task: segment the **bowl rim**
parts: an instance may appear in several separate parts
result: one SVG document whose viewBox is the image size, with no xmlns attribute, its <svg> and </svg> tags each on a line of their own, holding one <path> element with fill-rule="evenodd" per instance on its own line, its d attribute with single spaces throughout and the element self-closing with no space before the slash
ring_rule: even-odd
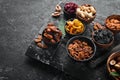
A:
<svg viewBox="0 0 120 80">
<path fill-rule="evenodd" d="M 94 42 L 92 42 L 94 41 L 89 38 L 85 36 L 75 36 L 71 38 L 67 41 L 66 48 L 67 54 L 74 60 L 79 62 L 83 62 L 91 60 L 94 56 L 96 52 L 96 46 Z M 68 46 L 71 41 L 76 39 L 80 38 L 78 39 L 83 38 L 88 40 L 92 43 L 94 47 L 91 49 L 93 49 L 93 53 L 92 53 L 91 57 L 87 58 L 88 59 L 78 60 L 71 56 L 71 55 L 68 50 Z"/>
<path fill-rule="evenodd" d="M 109 56 L 107 60 L 106 67 L 107 65 L 107 69 L 110 75 L 111 70 L 109 64 L 109 63 L 112 58 L 110 57 L 114 57 L 112 56 L 116 55 L 120 53 L 120 50 L 113 52 L 112 52 Z M 116 77 L 111 75 L 111 76 L 117 80 Z"/>
<path fill-rule="evenodd" d="M 71 34 L 67 31 L 65 25 L 66 27 L 67 21 L 73 21 L 73 20 L 78 18 L 70 18 L 72 19 L 67 19 L 69 20 L 65 21 L 65 24 L 64 29 L 66 33 L 72 36 L 75 36 L 80 35 L 84 33 L 86 29 L 86 25 L 80 20 L 78 19 L 82 24 L 83 24 L 84 28 L 83 32 L 76 34 Z"/>
</svg>

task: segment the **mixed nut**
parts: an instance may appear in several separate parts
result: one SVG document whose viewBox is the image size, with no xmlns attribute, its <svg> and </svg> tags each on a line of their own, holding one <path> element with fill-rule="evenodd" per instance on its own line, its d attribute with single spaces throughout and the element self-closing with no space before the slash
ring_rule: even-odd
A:
<svg viewBox="0 0 120 80">
<path fill-rule="evenodd" d="M 66 22 L 65 29 L 67 32 L 68 33 L 74 35 L 79 34 L 83 32 L 85 28 L 82 22 L 77 19 L 75 19 L 72 21 L 70 20 Z"/>
<path fill-rule="evenodd" d="M 89 45 L 88 44 L 88 43 L 84 41 L 79 41 L 81 40 L 77 39 L 75 40 L 71 43 L 68 45 L 68 50 L 71 56 L 76 60 L 84 60 L 90 58 L 92 56 L 93 50 L 91 46 Z"/>
<path fill-rule="evenodd" d="M 119 80 L 120 80 L 120 56 L 118 56 L 110 60 L 109 64 L 111 72 L 110 74 L 115 77 Z"/>
<path fill-rule="evenodd" d="M 84 4 L 84 5 L 79 6 L 76 11 L 76 16 L 81 19 L 86 20 L 86 21 L 94 18 L 96 14 L 96 11 L 94 7 L 88 4 Z"/>
<path fill-rule="evenodd" d="M 106 29 L 104 25 L 103 27 L 100 23 L 94 22 L 93 21 L 94 26 L 94 30 L 105 29 Z"/>
<path fill-rule="evenodd" d="M 111 30 L 117 31 L 116 30 L 120 31 L 120 16 L 117 17 L 117 14 L 115 18 L 114 15 L 112 19 L 112 16 L 110 16 L 111 18 L 108 17 L 106 20 L 106 24 L 107 28 L 109 28 Z"/>
<path fill-rule="evenodd" d="M 48 23 L 47 28 L 44 29 L 46 30 L 44 30 L 42 35 L 43 37 L 43 41 L 47 44 L 55 44 L 59 42 L 60 42 L 60 40 L 62 36 L 62 32 L 52 23 Z"/>
</svg>

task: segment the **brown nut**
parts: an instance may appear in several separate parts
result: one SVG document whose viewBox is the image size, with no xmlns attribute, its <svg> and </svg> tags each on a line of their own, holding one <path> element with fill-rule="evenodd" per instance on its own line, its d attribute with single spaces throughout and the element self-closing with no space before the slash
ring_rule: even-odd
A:
<svg viewBox="0 0 120 80">
<path fill-rule="evenodd" d="M 52 35 L 45 33 L 44 32 L 44 36 L 49 39 L 52 39 L 54 37 Z"/>
<path fill-rule="evenodd" d="M 52 13 L 53 18 L 54 17 L 56 17 L 60 16 L 61 13 L 59 12 L 56 12 Z"/>
<path fill-rule="evenodd" d="M 41 40 L 41 39 L 36 38 L 36 39 L 33 40 L 37 43 L 42 41 Z"/>
<path fill-rule="evenodd" d="M 48 48 L 47 45 L 41 43 L 37 43 L 37 46 L 41 48 Z"/>
<path fill-rule="evenodd" d="M 55 8 L 55 9 L 57 12 L 61 12 L 61 6 L 57 4 Z"/>
<path fill-rule="evenodd" d="M 55 43 L 57 42 L 53 39 L 51 39 L 50 42 Z"/>
</svg>

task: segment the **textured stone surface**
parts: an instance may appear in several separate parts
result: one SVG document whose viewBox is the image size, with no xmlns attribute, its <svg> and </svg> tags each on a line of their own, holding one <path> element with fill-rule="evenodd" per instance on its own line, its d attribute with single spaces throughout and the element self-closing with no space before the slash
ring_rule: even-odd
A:
<svg viewBox="0 0 120 80">
<path fill-rule="evenodd" d="M 35 60 L 30 59 L 24 55 L 27 48 L 30 44 L 34 37 L 38 32 L 42 24 L 43 23 L 47 20 L 51 13 L 54 9 L 54 6 L 60 1 L 58 0 L 0 0 L 0 80 L 64 80 L 69 79 L 67 80 L 72 80 L 71 78 L 67 77 L 59 71 L 53 68 L 43 64 Z M 80 4 L 85 3 L 93 4 L 95 6 L 100 17 L 104 17 L 101 20 L 105 19 L 105 17 L 110 15 L 113 14 L 119 14 L 120 12 L 120 1 L 118 0 L 74 0 L 76 1 L 80 3 Z M 73 0 L 69 0 L 67 1 L 71 1 Z"/>
</svg>

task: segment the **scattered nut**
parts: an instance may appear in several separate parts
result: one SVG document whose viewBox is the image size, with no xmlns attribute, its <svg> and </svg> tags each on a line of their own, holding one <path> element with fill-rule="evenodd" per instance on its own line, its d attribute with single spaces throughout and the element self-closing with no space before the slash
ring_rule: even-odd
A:
<svg viewBox="0 0 120 80">
<path fill-rule="evenodd" d="M 57 4 L 55 8 L 55 13 L 54 11 L 51 15 L 54 17 L 57 17 L 61 15 L 61 6 Z"/>
<path fill-rule="evenodd" d="M 94 26 L 94 30 L 103 29 L 104 29 L 106 28 L 99 23 L 95 22 L 93 22 Z"/>
<path fill-rule="evenodd" d="M 42 44 L 42 35 L 38 35 L 38 37 L 34 40 L 38 47 L 43 48 L 48 48 L 47 45 L 46 46 L 43 42 Z"/>
<path fill-rule="evenodd" d="M 57 4 L 55 8 L 55 9 L 57 12 L 61 12 L 61 8 L 60 5 Z"/>
</svg>

